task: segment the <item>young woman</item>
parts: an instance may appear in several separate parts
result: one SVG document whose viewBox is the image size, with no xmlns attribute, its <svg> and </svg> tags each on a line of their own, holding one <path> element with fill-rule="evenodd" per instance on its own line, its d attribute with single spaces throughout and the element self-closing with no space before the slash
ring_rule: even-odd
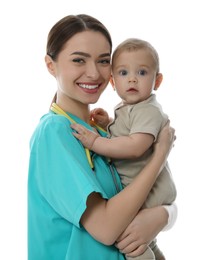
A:
<svg viewBox="0 0 205 260">
<path fill-rule="evenodd" d="M 73 136 L 70 124 L 74 122 L 81 124 L 89 129 L 93 128 L 90 118 L 90 104 L 96 103 L 109 82 L 110 76 L 110 61 L 112 42 L 109 33 L 102 23 L 94 18 L 87 15 L 71 15 L 64 18 L 55 24 L 48 35 L 47 52 L 45 60 L 49 73 L 54 76 L 57 82 L 57 92 L 49 113 L 43 116 L 34 132 L 30 142 L 30 160 L 28 184 L 28 260 L 67 259 L 111 260 L 124 259 L 124 254 L 136 255 L 142 252 L 144 248 L 166 225 L 169 217 L 166 209 L 162 206 L 150 209 L 139 211 L 158 175 L 164 165 L 175 140 L 174 129 L 168 125 L 163 129 L 155 145 L 153 155 L 149 162 L 129 186 L 122 190 L 120 181 L 117 172 L 107 158 L 90 152 Z M 99 134 L 104 135 L 103 131 L 98 129 Z"/>
</svg>

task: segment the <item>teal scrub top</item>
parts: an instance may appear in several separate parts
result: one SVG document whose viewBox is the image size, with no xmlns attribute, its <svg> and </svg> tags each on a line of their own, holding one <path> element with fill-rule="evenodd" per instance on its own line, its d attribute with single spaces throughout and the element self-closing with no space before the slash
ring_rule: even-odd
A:
<svg viewBox="0 0 205 260">
<path fill-rule="evenodd" d="M 86 208 L 86 201 L 88 197 L 92 192 L 99 192 L 103 198 L 108 199 L 115 195 L 117 192 L 114 180 L 109 167 L 109 164 L 105 158 L 96 154 L 92 156 L 95 168 L 94 172 L 91 168 L 86 157 L 85 150 L 81 143 L 73 136 L 70 126 L 70 122 L 66 117 L 50 112 L 42 117 L 37 127 L 30 140 L 30 157 L 28 181 L 28 260 L 116 260 L 125 259 L 115 246 L 107 246 L 97 241 L 81 226 L 80 221 L 82 215 Z M 73 120 L 91 129 L 91 127 L 83 121 L 73 115 L 69 114 Z M 122 188 L 118 174 L 114 169 L 116 179 L 119 187 Z"/>
</svg>

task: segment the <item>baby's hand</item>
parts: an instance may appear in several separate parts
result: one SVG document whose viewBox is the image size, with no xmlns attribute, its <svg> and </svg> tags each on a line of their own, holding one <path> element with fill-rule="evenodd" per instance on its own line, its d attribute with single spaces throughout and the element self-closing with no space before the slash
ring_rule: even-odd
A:
<svg viewBox="0 0 205 260">
<path fill-rule="evenodd" d="M 99 135 L 96 132 L 89 130 L 83 126 L 79 124 L 71 124 L 71 128 L 77 131 L 72 133 L 77 139 L 81 141 L 84 146 L 90 150 L 92 150 L 92 147 L 96 139 Z"/>
<path fill-rule="evenodd" d="M 91 111 L 91 120 L 95 123 L 101 127 L 106 130 L 107 126 L 109 123 L 110 119 L 108 114 L 104 109 L 100 108 L 96 108 Z"/>
</svg>

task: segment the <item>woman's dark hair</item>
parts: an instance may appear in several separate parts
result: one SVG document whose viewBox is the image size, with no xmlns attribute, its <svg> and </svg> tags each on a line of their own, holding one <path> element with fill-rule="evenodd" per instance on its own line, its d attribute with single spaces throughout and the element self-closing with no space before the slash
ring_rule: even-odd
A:
<svg viewBox="0 0 205 260">
<path fill-rule="evenodd" d="M 95 18 L 85 14 L 81 14 L 77 15 L 70 15 L 63 18 L 56 23 L 51 29 L 48 35 L 47 44 L 47 53 L 54 61 L 57 60 L 58 55 L 61 51 L 68 40 L 77 33 L 89 30 L 100 32 L 105 36 L 109 43 L 111 48 L 110 53 L 112 50 L 112 42 L 111 37 L 108 30 L 107 29 L 102 23 Z"/>
</svg>

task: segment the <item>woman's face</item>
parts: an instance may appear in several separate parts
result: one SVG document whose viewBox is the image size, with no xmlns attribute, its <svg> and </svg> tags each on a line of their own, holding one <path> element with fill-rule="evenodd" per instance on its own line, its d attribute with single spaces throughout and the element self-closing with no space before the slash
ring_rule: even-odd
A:
<svg viewBox="0 0 205 260">
<path fill-rule="evenodd" d="M 91 31 L 85 31 L 76 34 L 72 38 L 68 40 L 63 49 L 58 56 L 57 61 L 51 61 L 50 67 L 47 61 L 47 66 L 51 74 L 56 78 L 58 85 L 58 96 L 62 96 L 64 100 L 76 103 L 81 103 L 86 105 L 96 103 L 97 101 L 109 82 L 111 70 L 110 61 L 110 44 L 102 33 Z"/>
</svg>

